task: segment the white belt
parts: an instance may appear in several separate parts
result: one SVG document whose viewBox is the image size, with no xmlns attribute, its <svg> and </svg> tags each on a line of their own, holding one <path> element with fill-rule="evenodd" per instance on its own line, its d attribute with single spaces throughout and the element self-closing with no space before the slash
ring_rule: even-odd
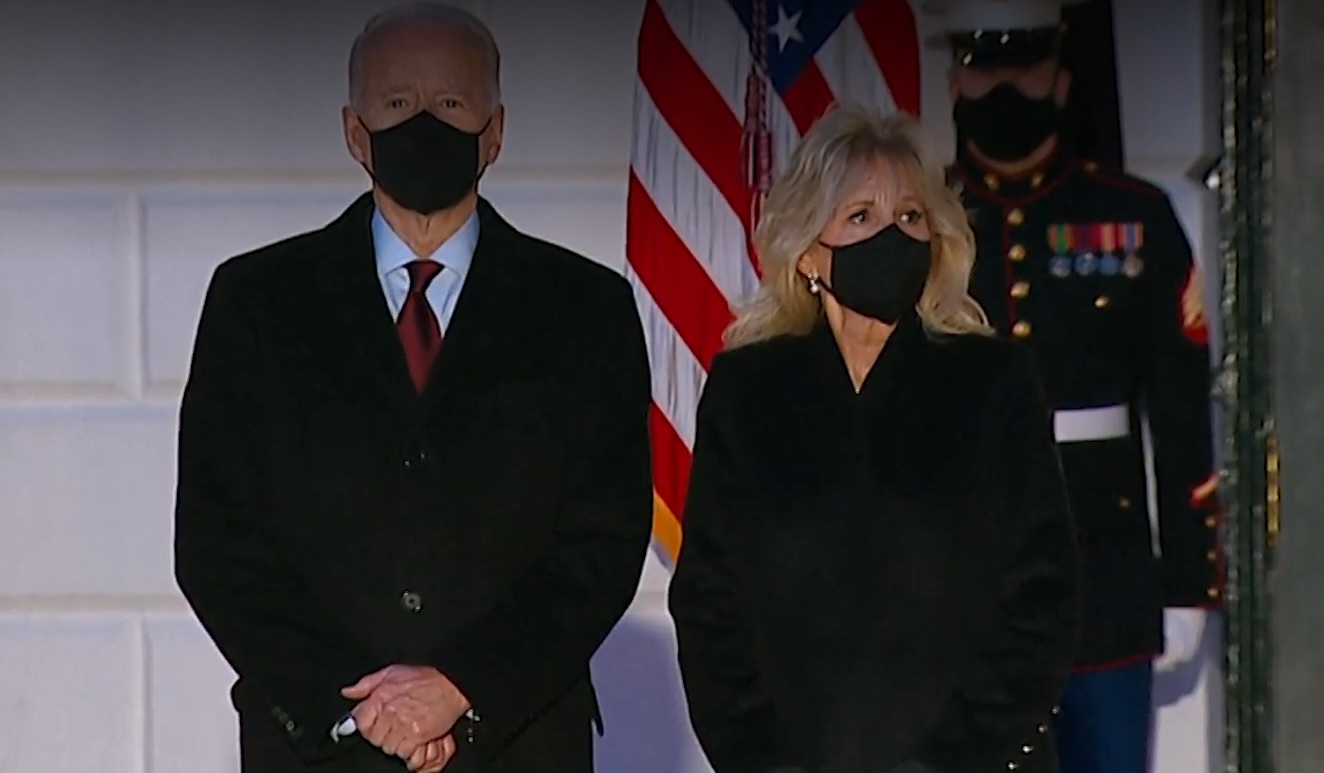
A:
<svg viewBox="0 0 1324 773">
<path fill-rule="evenodd" d="M 1130 433 L 1130 413 L 1128 404 L 1074 410 L 1060 410 L 1054 412 L 1054 429 L 1057 442 L 1062 443 L 1098 441 L 1127 437 Z"/>
</svg>

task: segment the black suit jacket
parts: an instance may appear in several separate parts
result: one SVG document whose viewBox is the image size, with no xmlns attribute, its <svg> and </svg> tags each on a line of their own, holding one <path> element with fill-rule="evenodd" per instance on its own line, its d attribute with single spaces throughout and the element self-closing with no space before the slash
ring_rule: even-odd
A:
<svg viewBox="0 0 1324 773">
<path fill-rule="evenodd" d="M 321 771 L 399 771 L 404 767 L 356 737 L 333 743 L 329 729 L 353 706 L 338 691 L 368 672 L 392 663 L 433 664 L 462 688 L 481 719 L 450 770 L 533 771 L 555 756 L 559 770 L 591 771 L 592 721 L 597 709 L 589 678 L 589 658 L 630 603 L 637 586 L 650 533 L 652 495 L 647 420 L 650 390 L 644 341 L 631 290 L 621 277 L 576 254 L 517 232 L 485 202 L 480 202 L 481 240 L 426 392 L 416 395 L 376 272 L 370 234 L 371 198 L 365 195 L 329 226 L 227 261 L 216 270 L 206 296 L 180 416 L 175 555 L 177 580 L 197 615 L 240 678 L 231 694 L 240 714 L 244 771 L 295 771 L 328 758 Z"/>
<path fill-rule="evenodd" d="M 1077 557 L 1072 524 L 1046 406 L 1028 359 L 1014 344 L 980 336 L 930 337 L 915 317 L 897 327 L 858 395 L 828 328 L 728 351 L 716 357 L 701 400 L 683 543 L 669 594 L 692 723 L 717 773 L 757 773 L 794 765 L 813 773 L 880 773 L 901 764 L 951 773 L 1057 769 L 1047 725 L 1070 671 L 1076 637 Z"/>
</svg>

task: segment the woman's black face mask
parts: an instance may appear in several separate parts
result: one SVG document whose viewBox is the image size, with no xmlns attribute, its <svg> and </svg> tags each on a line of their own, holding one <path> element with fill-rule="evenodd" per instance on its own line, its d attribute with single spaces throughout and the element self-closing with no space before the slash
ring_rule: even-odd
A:
<svg viewBox="0 0 1324 773">
<path fill-rule="evenodd" d="M 848 245 L 821 245 L 832 252 L 831 279 L 824 287 L 842 306 L 889 325 L 894 325 L 916 307 L 926 285 L 932 262 L 931 243 L 908 236 L 898 225 L 894 224 L 865 239 Z"/>
</svg>

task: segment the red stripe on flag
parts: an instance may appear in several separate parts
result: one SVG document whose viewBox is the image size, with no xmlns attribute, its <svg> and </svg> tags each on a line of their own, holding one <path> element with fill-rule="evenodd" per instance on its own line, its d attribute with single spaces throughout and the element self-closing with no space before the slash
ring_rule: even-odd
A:
<svg viewBox="0 0 1324 773">
<path fill-rule="evenodd" d="M 861 0 L 855 11 L 858 23 L 899 109 L 916 117 L 920 116 L 921 98 L 920 55 L 918 33 L 914 15 L 908 0 Z"/>
<path fill-rule="evenodd" d="M 782 100 L 797 128 L 799 134 L 803 135 L 831 106 L 836 98 L 817 64 L 811 59 L 809 63 L 799 77 L 794 80 L 782 95 Z"/>
<path fill-rule="evenodd" d="M 721 334 L 732 318 L 729 303 L 656 206 L 635 173 L 631 170 L 628 190 L 626 252 L 628 262 L 678 334 L 706 370 L 721 347 Z"/>
<path fill-rule="evenodd" d="M 741 126 L 739 120 L 676 35 L 655 0 L 648 0 L 639 37 L 638 64 L 639 77 L 658 110 L 741 220 L 747 233 L 751 231 L 752 190 L 743 179 L 739 149 L 741 145 Z M 731 41 L 730 45 L 748 45 L 747 40 Z"/>
<path fill-rule="evenodd" d="M 649 417 L 653 456 L 654 486 L 656 492 L 676 519 L 683 523 L 683 509 L 691 470 L 692 454 L 655 402 L 651 407 Z"/>
</svg>

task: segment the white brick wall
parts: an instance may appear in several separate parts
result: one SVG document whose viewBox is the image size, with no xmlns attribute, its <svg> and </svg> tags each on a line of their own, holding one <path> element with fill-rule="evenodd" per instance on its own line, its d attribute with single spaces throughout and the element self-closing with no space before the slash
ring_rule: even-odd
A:
<svg viewBox="0 0 1324 773">
<path fill-rule="evenodd" d="M 106 773 L 233 773 L 237 768 L 234 718 L 225 693 L 232 675 L 185 608 L 172 583 L 170 553 L 175 405 L 207 276 L 219 259 L 330 220 L 362 187 L 363 179 L 344 154 L 339 125 L 345 50 L 359 22 L 389 0 L 321 2 L 315 15 L 299 14 L 302 4 L 245 0 L 208 4 L 152 0 L 43 0 L 0 10 L 0 303 L 0 724 L 0 773 L 43 773 L 95 766 Z M 475 0 L 503 45 L 508 144 L 483 189 L 515 224 L 615 265 L 623 261 L 624 198 L 637 1 L 579 0 L 570 13 L 565 4 Z M 598 768 L 607 773 L 706 770 L 688 730 L 674 665 L 674 641 L 661 601 L 667 573 L 655 560 L 649 566 L 638 603 L 595 662 L 609 727 Z M 1175 107 L 1199 74 L 1197 47 L 1182 55 L 1187 67 L 1157 89 L 1140 76 L 1157 57 L 1171 57 L 1172 40 L 1157 41 L 1136 0 L 1121 0 L 1128 146 L 1170 172 L 1200 132 L 1185 116 L 1211 110 L 1207 102 Z M 1207 700 L 1202 681 L 1195 694 L 1164 710 L 1159 756 L 1164 772 L 1208 771 Z M 948 140 L 941 54 L 926 77 L 926 110 L 941 142 Z M 1206 201 L 1173 180 L 1187 222 L 1207 234 Z M 1173 30 L 1198 17 L 1199 0 L 1173 3 Z"/>
</svg>

